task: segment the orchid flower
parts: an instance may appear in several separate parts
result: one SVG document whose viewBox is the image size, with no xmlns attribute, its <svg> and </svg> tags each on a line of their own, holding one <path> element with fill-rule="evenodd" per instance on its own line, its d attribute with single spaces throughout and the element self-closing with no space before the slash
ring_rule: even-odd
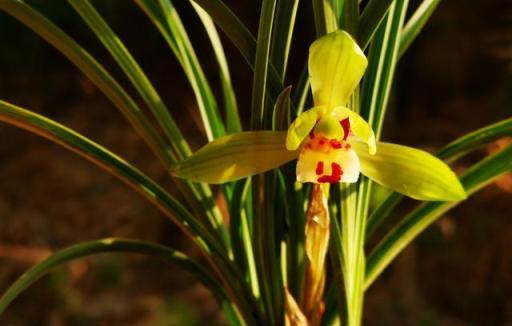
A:
<svg viewBox="0 0 512 326">
<path fill-rule="evenodd" d="M 370 154 L 375 154 L 376 148 L 374 133 L 369 125 L 358 115 L 346 107 L 349 97 L 355 89 L 363 75 L 367 65 L 367 59 L 350 35 L 343 31 L 336 31 L 314 42 L 310 49 L 309 68 L 310 80 L 315 106 L 311 109 L 301 114 L 291 125 L 287 132 L 286 146 L 287 150 L 295 150 L 300 147 L 300 153 L 297 165 L 297 178 L 298 182 L 331 183 L 343 182 L 352 183 L 357 181 L 360 173 L 360 159 L 351 145 L 352 139 L 357 138 L 367 143 Z"/>
<path fill-rule="evenodd" d="M 280 166 L 289 161 L 298 158 L 296 169 L 297 181 L 319 183 L 357 182 L 360 173 L 384 186 L 413 198 L 423 200 L 460 200 L 465 198 L 466 194 L 456 175 L 445 163 L 428 153 L 414 148 L 389 143 L 377 142 L 370 126 L 363 118 L 347 107 L 348 99 L 363 77 L 367 64 L 367 58 L 354 40 L 347 32 L 339 30 L 323 36 L 311 45 L 309 56 L 309 75 L 314 103 L 313 107 L 299 115 L 289 127 L 288 132 L 264 131 L 243 132 L 222 137 L 211 142 L 173 168 L 172 174 L 192 181 L 212 183 L 224 183 L 264 172 Z"/>
</svg>

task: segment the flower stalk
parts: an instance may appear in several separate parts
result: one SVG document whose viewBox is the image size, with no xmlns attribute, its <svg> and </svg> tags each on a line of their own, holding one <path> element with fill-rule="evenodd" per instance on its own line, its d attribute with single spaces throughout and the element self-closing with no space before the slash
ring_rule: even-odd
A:
<svg viewBox="0 0 512 326">
<path fill-rule="evenodd" d="M 305 236 L 305 249 L 307 262 L 303 290 L 302 310 L 312 326 L 320 323 L 324 310 L 323 296 L 324 292 L 326 275 L 325 262 L 329 244 L 330 232 L 330 220 L 328 204 L 328 195 L 329 185 L 313 184 L 309 205 L 306 215 Z"/>
</svg>

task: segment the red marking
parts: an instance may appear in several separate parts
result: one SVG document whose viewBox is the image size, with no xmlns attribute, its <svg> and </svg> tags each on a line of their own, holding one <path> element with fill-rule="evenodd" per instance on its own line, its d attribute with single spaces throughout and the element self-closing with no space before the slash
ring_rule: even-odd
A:
<svg viewBox="0 0 512 326">
<path fill-rule="evenodd" d="M 322 138 L 321 140 L 320 138 L 319 145 L 321 145 L 321 146 L 325 144 L 326 141 L 325 138 Z"/>
<path fill-rule="evenodd" d="M 315 137 L 314 134 L 313 129 L 309 134 L 310 139 L 313 139 Z"/>
<path fill-rule="evenodd" d="M 347 150 L 351 148 L 351 145 L 347 143 L 344 145 L 345 150 L 346 149 Z"/>
<path fill-rule="evenodd" d="M 340 123 L 344 131 L 344 136 L 343 140 L 344 142 L 347 138 L 350 132 L 350 123 L 349 118 L 346 118 L 342 120 L 341 119 Z"/>
<path fill-rule="evenodd" d="M 318 178 L 317 181 L 320 183 L 335 183 L 339 182 L 343 173 L 342 169 L 340 165 L 336 163 L 331 163 L 331 168 L 332 170 L 331 175 L 325 175 Z M 322 163 L 322 170 L 323 168 L 323 161 Z M 317 173 L 318 171 L 318 166 L 317 168 Z"/>
<path fill-rule="evenodd" d="M 324 170 L 324 163 L 323 161 L 319 161 L 317 162 L 316 171 L 316 175 L 320 175 L 323 174 Z"/>
<path fill-rule="evenodd" d="M 341 166 L 339 164 L 332 162 L 334 163 L 331 163 L 332 172 L 332 176 L 341 176 L 343 174 Z"/>
<path fill-rule="evenodd" d="M 340 142 L 335 139 L 331 139 L 330 142 L 331 147 L 335 149 L 339 149 L 343 147 L 342 146 Z"/>
<path fill-rule="evenodd" d="M 340 181 L 341 176 L 336 176 L 326 175 L 317 179 L 318 182 L 321 183 L 336 183 Z"/>
</svg>

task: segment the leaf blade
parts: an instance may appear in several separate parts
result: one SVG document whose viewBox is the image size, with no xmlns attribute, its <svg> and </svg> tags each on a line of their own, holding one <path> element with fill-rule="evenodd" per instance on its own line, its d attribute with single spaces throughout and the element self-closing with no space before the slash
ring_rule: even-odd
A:
<svg viewBox="0 0 512 326">
<path fill-rule="evenodd" d="M 135 102 L 108 72 L 84 49 L 59 28 L 44 16 L 28 5 L 21 1 L 8 0 L 0 1 L 0 8 L 24 24 L 54 47 L 65 56 L 93 82 L 109 99 L 120 111 L 132 125 L 137 132 L 142 136 L 156 155 L 166 166 L 170 166 L 174 158 L 168 154 L 172 152 L 154 129 Z"/>
<path fill-rule="evenodd" d="M 420 32 L 439 4 L 441 0 L 424 0 L 420 5 L 413 15 L 406 24 L 401 33 L 401 37 L 400 42 L 398 56 L 400 57 L 404 54 Z"/>
<path fill-rule="evenodd" d="M 388 11 L 393 0 L 370 0 L 363 11 L 359 19 L 359 25 L 358 41 L 362 49 L 366 49 L 376 31 L 381 23 L 384 19 Z"/>
<path fill-rule="evenodd" d="M 221 84 L 223 91 L 224 103 L 226 115 L 226 129 L 227 133 L 231 133 L 240 132 L 242 129 L 237 103 L 236 96 L 231 80 L 229 68 L 223 47 L 219 35 L 212 19 L 200 6 L 192 2 L 193 7 L 196 11 L 206 31 L 215 54 L 219 68 Z"/>
<path fill-rule="evenodd" d="M 503 137 L 512 136 L 512 117 L 481 128 L 463 136 L 447 145 L 437 152 L 436 156 L 447 162 L 451 162 L 463 155 L 476 149 L 483 145 L 487 144 Z M 385 222 L 394 208 L 404 197 L 400 194 L 395 192 L 391 194 L 373 211 L 368 220 L 366 233 L 368 238 L 372 236 L 376 229 Z"/>
<path fill-rule="evenodd" d="M 382 272 L 402 250 L 406 246 L 411 242 L 424 230 L 439 218 L 447 211 L 456 206 L 459 202 L 450 202 L 446 203 L 438 202 L 430 202 L 422 205 L 409 214 L 392 230 L 385 237 L 374 249 L 369 257 L 366 272 L 366 276 L 365 287 L 368 288 Z M 494 180 L 502 174 L 507 172 L 512 171 L 512 145 L 490 156 L 476 164 L 463 174 L 461 181 L 470 196 Z"/>
<path fill-rule="evenodd" d="M 238 49 L 251 68 L 255 70 L 256 48 L 257 46 L 255 38 L 247 28 L 233 12 L 220 0 L 191 0 L 203 8 L 211 17 L 214 21 L 224 32 Z M 275 100 L 282 90 L 283 86 L 279 77 L 277 70 L 271 65 L 269 71 L 269 81 L 268 86 L 269 96 Z"/>
<path fill-rule="evenodd" d="M 4 293 L 0 299 L 0 316 L 11 302 L 35 282 L 50 272 L 55 268 L 75 260 L 102 253 L 133 253 L 154 256 L 179 266 L 185 269 L 194 275 L 221 301 L 226 300 L 227 296 L 224 290 L 210 273 L 197 263 L 182 253 L 158 244 L 142 241 L 127 239 L 106 238 L 80 243 L 58 251 L 35 265 L 23 274 L 13 283 L 9 287 Z"/>
</svg>

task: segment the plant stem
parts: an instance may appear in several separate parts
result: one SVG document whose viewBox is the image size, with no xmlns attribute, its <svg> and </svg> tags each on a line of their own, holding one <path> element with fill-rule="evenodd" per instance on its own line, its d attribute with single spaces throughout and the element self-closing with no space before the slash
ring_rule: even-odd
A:
<svg viewBox="0 0 512 326">
<path fill-rule="evenodd" d="M 318 325 L 322 317 L 324 309 L 323 297 L 326 277 L 325 268 L 325 260 L 329 244 L 330 232 L 330 217 L 328 203 L 328 187 L 324 189 L 321 184 L 314 184 L 312 190 L 308 209 L 306 215 L 305 240 L 305 248 L 307 260 L 307 265 L 304 283 L 304 294 L 301 308 L 311 325 Z"/>
</svg>

